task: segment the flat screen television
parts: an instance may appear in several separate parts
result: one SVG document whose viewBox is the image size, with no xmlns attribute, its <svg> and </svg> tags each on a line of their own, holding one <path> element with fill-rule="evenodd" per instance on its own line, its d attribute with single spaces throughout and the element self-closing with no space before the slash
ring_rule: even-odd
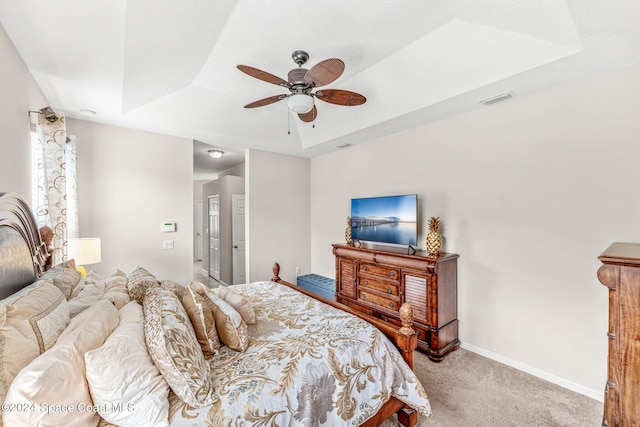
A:
<svg viewBox="0 0 640 427">
<path fill-rule="evenodd" d="M 417 194 L 407 195 L 361 198 L 351 199 L 351 216 L 352 238 L 358 241 L 366 241 L 413 246 L 417 245 Z"/>
</svg>

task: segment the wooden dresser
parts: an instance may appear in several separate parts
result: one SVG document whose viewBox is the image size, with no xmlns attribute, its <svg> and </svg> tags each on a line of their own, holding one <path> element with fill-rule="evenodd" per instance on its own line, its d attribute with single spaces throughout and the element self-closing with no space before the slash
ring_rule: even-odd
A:
<svg viewBox="0 0 640 427">
<path fill-rule="evenodd" d="M 439 258 L 430 258 L 424 250 L 409 255 L 406 249 L 369 245 L 365 247 L 354 247 L 343 244 L 333 244 L 336 272 L 336 300 L 345 305 L 395 324 L 400 324 L 398 310 L 404 302 L 410 303 L 413 309 L 414 319 L 414 328 L 417 332 L 418 349 L 424 351 L 431 360 L 441 361 L 448 352 L 459 348 L 457 310 L 457 254 L 443 253 Z"/>
<path fill-rule="evenodd" d="M 638 400 L 640 393 L 640 244 L 622 243 L 613 243 L 599 258 L 603 264 L 598 271 L 598 280 L 609 288 L 608 367 L 608 375 L 605 390 L 603 426 L 617 427 L 640 425 L 640 407 Z"/>
</svg>

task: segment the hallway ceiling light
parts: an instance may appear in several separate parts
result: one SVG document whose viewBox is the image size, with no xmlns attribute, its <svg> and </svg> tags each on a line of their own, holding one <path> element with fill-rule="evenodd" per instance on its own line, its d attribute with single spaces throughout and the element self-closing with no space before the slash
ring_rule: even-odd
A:
<svg viewBox="0 0 640 427">
<path fill-rule="evenodd" d="M 213 158 L 215 159 L 219 159 L 223 156 L 224 152 L 224 151 L 216 149 L 212 150 L 208 150 L 209 155 Z"/>
</svg>

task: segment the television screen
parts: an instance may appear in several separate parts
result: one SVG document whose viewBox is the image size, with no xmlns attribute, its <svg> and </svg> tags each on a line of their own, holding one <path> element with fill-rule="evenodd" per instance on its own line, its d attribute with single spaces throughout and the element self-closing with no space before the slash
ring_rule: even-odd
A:
<svg viewBox="0 0 640 427">
<path fill-rule="evenodd" d="M 351 199 L 351 215 L 352 239 L 357 240 L 415 246 L 417 241 L 417 195 L 406 195 Z"/>
</svg>

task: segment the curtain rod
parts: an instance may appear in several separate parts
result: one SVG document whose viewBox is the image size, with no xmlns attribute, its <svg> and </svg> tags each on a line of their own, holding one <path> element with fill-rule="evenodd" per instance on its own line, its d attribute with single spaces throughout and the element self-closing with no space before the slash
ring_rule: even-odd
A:
<svg viewBox="0 0 640 427">
<path fill-rule="evenodd" d="M 54 110 L 49 106 L 47 106 L 38 111 L 29 110 L 28 112 L 29 116 L 33 113 L 39 114 L 43 114 L 48 121 L 53 123 L 54 122 L 59 119 L 58 118 Z"/>
</svg>

